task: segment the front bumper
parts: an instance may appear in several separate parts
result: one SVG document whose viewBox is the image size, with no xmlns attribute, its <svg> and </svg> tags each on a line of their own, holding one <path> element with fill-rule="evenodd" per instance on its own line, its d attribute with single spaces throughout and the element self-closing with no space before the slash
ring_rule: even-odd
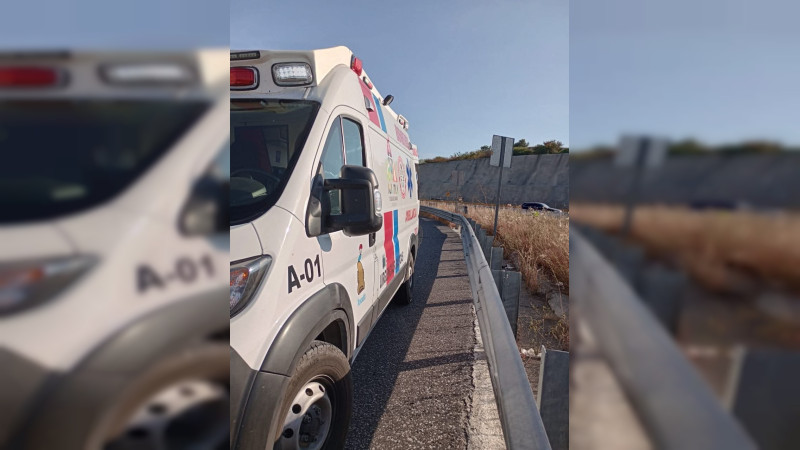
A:
<svg viewBox="0 0 800 450">
<path fill-rule="evenodd" d="M 289 376 L 254 370 L 248 366 L 235 350 L 231 348 L 231 404 L 230 408 L 231 436 L 230 449 L 271 448 L 267 443 L 275 439 L 274 432 L 280 403 L 289 381 Z"/>
</svg>

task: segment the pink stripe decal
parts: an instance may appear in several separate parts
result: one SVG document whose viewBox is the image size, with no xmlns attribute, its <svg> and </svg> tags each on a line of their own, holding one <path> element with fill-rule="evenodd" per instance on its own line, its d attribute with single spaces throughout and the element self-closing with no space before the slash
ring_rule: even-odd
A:
<svg viewBox="0 0 800 450">
<path fill-rule="evenodd" d="M 373 96 L 370 90 L 365 84 L 362 80 L 358 80 L 365 98 L 365 110 L 366 108 L 366 102 L 369 102 L 373 110 L 366 110 L 372 122 L 379 127 L 381 126 L 379 117 L 377 111 L 377 107 L 373 99 Z"/>
<path fill-rule="evenodd" d="M 393 211 L 384 212 L 384 248 L 387 262 L 385 270 L 386 268 L 387 283 L 391 282 L 395 274 L 395 258 L 394 241 L 393 237 L 394 233 L 393 230 L 394 222 Z"/>
</svg>

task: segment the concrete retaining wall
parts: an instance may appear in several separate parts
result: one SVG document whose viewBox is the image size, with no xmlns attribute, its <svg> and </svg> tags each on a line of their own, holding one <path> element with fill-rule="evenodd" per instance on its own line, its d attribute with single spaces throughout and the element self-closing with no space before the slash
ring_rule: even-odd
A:
<svg viewBox="0 0 800 450">
<path fill-rule="evenodd" d="M 661 168 L 646 171 L 642 180 L 642 189 L 637 193 L 641 202 L 651 203 L 684 204 L 694 202 L 715 202 L 746 203 L 754 207 L 777 208 L 785 207 L 796 208 L 800 206 L 800 154 L 779 154 L 775 155 L 728 155 L 678 156 L 670 157 Z M 572 201 L 607 202 L 619 203 L 624 201 L 632 176 L 631 170 L 615 167 L 612 160 L 608 158 L 588 161 L 573 160 L 570 165 L 570 188 Z"/>
<path fill-rule="evenodd" d="M 520 204 L 524 202 L 543 202 L 555 208 L 567 208 L 569 200 L 569 154 L 558 154 L 556 155 L 525 155 L 512 157 L 512 168 L 503 168 L 503 184 L 501 196 L 501 203 Z M 490 166 L 488 157 L 482 159 L 420 164 L 419 169 L 419 199 L 456 199 L 463 196 L 463 201 L 493 203 L 495 199 L 500 168 Z"/>
</svg>

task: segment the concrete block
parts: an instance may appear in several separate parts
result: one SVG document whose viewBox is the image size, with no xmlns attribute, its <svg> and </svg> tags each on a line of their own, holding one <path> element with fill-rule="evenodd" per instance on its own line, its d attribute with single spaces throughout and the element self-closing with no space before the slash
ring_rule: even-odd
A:
<svg viewBox="0 0 800 450">
<path fill-rule="evenodd" d="M 613 253 L 608 259 L 626 282 L 635 289 L 638 288 L 639 276 L 645 261 L 644 250 L 640 248 L 628 245 L 616 239 L 613 245 Z"/>
<path fill-rule="evenodd" d="M 520 272 L 500 270 L 492 270 L 492 274 L 497 287 L 512 330 L 515 336 L 517 335 L 517 325 L 519 310 L 519 300 L 521 289 L 521 284 L 522 280 Z"/>
<path fill-rule="evenodd" d="M 492 247 L 490 253 L 491 257 L 489 261 L 490 268 L 493 270 L 502 270 L 503 260 L 503 247 Z"/>
<path fill-rule="evenodd" d="M 671 334 L 676 334 L 682 305 L 682 298 L 688 282 L 686 275 L 659 264 L 650 266 L 641 271 L 639 276 L 638 291 L 642 299 L 656 317 Z"/>
<path fill-rule="evenodd" d="M 488 263 L 491 259 L 491 250 L 493 245 L 494 237 L 495 236 L 491 236 L 487 235 L 486 237 L 485 235 L 484 243 L 482 247 L 485 259 Z"/>
<path fill-rule="evenodd" d="M 800 421 L 800 351 L 769 349 L 747 349 L 740 347 L 735 351 L 733 367 L 730 374 L 724 401 L 759 447 L 764 449 L 787 450 L 800 448 L 800 432 L 798 428 Z"/>
<path fill-rule="evenodd" d="M 557 350 L 548 350 L 542 345 L 541 350 L 541 363 L 539 374 L 538 395 L 536 399 L 544 425 L 552 450 L 567 450 L 569 446 L 569 353 Z"/>
</svg>

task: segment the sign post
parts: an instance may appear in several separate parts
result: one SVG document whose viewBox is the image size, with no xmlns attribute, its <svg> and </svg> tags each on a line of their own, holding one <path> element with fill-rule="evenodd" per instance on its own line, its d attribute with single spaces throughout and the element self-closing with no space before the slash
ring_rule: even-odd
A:
<svg viewBox="0 0 800 450">
<path fill-rule="evenodd" d="M 494 134 L 492 142 L 492 154 L 490 158 L 490 166 L 499 166 L 500 170 L 498 182 L 498 189 L 496 199 L 496 204 L 493 235 L 497 237 L 497 231 L 502 180 L 503 167 L 511 167 L 511 157 L 513 153 L 513 149 L 514 139 L 510 137 L 506 137 L 495 135 Z"/>
<path fill-rule="evenodd" d="M 655 168 L 661 165 L 666 156 L 668 140 L 642 136 L 622 136 L 619 149 L 614 164 L 619 167 L 633 167 L 634 171 L 626 202 L 625 213 L 621 231 L 623 237 L 629 236 L 632 227 L 633 213 L 640 188 L 642 173 L 647 168 Z"/>
</svg>

